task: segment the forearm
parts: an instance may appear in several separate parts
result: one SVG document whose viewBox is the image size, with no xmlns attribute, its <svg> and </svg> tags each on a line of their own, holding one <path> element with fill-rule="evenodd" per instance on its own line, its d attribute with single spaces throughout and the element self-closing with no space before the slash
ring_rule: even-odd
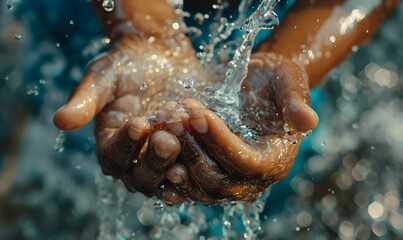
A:
<svg viewBox="0 0 403 240">
<path fill-rule="evenodd" d="M 326 75 L 331 70 L 348 57 L 352 50 L 353 46 L 358 46 L 367 42 L 373 35 L 385 19 L 396 9 L 401 0 L 383 0 L 378 2 L 370 0 L 359 1 L 353 0 L 335 0 L 323 1 L 299 0 L 270 38 L 262 44 L 258 51 L 261 52 L 272 52 L 280 54 L 293 60 L 305 69 L 308 75 L 311 88 L 317 85 Z"/>
<path fill-rule="evenodd" d="M 109 12 L 104 9 L 102 5 L 103 0 L 91 0 L 91 3 L 97 15 L 100 19 L 105 32 L 110 39 L 115 40 L 120 38 L 127 34 L 143 36 L 147 37 L 152 36 L 160 37 L 166 30 L 167 23 L 173 23 L 175 20 L 175 13 L 173 7 L 168 4 L 166 0 L 151 0 L 147 1 L 141 0 L 114 0 L 114 6 L 113 10 Z"/>
</svg>

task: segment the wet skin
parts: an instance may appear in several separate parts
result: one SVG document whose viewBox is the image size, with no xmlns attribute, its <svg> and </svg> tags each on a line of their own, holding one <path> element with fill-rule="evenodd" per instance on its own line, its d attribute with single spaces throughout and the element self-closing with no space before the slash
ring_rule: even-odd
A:
<svg viewBox="0 0 403 240">
<path fill-rule="evenodd" d="M 316 115 L 309 107 L 309 90 L 307 78 L 302 69 L 297 65 L 273 54 L 255 54 L 250 65 L 250 75 L 243 85 L 244 110 L 255 109 L 264 113 L 259 122 L 264 128 L 257 139 L 246 143 L 229 130 L 219 117 L 194 99 L 182 99 L 181 91 L 186 93 L 174 77 L 185 78 L 185 77 L 206 76 L 186 41 L 182 42 L 181 51 L 178 55 L 162 42 L 155 42 L 151 47 L 143 46 L 139 39 L 129 38 L 122 41 L 117 48 L 93 61 L 89 66 L 86 76 L 78 88 L 73 93 L 66 106 L 60 109 L 55 116 L 55 123 L 59 128 L 68 130 L 83 126 L 97 114 L 95 134 L 97 141 L 97 154 L 104 173 L 122 180 L 129 190 L 141 192 L 148 196 L 157 196 L 170 203 L 175 204 L 181 203 L 186 199 L 211 205 L 230 200 L 241 200 L 248 202 L 254 199 L 268 187 L 286 176 L 292 164 L 302 136 L 294 137 L 285 133 L 282 126 L 285 120 L 294 131 L 304 131 L 314 128 L 318 120 Z M 147 71 L 159 66 L 160 61 L 165 63 L 165 68 L 153 73 Z M 185 74 L 182 70 L 184 61 L 188 63 L 186 67 L 193 70 Z M 147 89 L 141 89 L 143 82 L 147 82 Z M 119 69 L 119 65 L 132 65 Z"/>
<path fill-rule="evenodd" d="M 251 118 L 245 118 L 244 122 L 252 128 L 256 126 L 255 112 L 259 112 L 260 116 L 256 123 L 262 127 L 257 138 L 245 141 L 229 130 L 223 121 L 213 112 L 205 108 L 202 104 L 191 98 L 191 92 L 180 93 L 181 86 L 175 79 L 195 78 L 196 83 L 206 82 L 213 85 L 215 78 L 212 73 L 203 71 L 194 55 L 190 42 L 179 34 L 163 39 L 159 38 L 162 33 L 157 30 L 154 34 L 156 40 L 149 43 L 150 35 L 140 36 L 129 34 L 117 37 L 112 50 L 94 61 L 90 66 L 84 79 L 73 93 L 67 104 L 56 113 L 54 122 L 60 129 L 69 130 L 81 127 L 97 115 L 95 133 L 97 141 L 97 154 L 104 173 L 122 180 L 129 190 L 141 192 L 148 196 L 158 196 L 168 203 L 179 204 L 187 199 L 193 201 L 211 205 L 233 200 L 247 202 L 253 201 L 263 191 L 273 184 L 285 178 L 291 167 L 302 138 L 301 134 L 294 135 L 285 133 L 283 126 L 287 123 L 292 133 L 304 132 L 315 127 L 319 119 L 310 107 L 309 85 L 318 81 L 307 76 L 315 76 L 303 66 L 281 54 L 264 52 L 253 54 L 249 68 L 249 75 L 243 85 L 241 96 L 243 103 L 243 111 Z M 141 90 L 143 82 L 147 82 L 147 90 Z M 196 84 L 195 89 L 202 90 L 204 86 Z M 136 0 L 127 3 L 136 5 Z"/>
</svg>

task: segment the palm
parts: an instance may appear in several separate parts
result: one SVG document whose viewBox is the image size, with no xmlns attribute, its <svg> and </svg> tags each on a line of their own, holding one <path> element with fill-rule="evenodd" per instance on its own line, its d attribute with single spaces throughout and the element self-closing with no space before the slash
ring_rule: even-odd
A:
<svg viewBox="0 0 403 240">
<path fill-rule="evenodd" d="M 257 55 L 252 61 L 250 67 L 250 74 L 243 84 L 241 95 L 244 114 L 243 123 L 256 133 L 255 137 L 250 137 L 243 140 L 238 137 L 239 133 L 232 133 L 219 117 L 195 100 L 186 100 L 184 107 L 189 115 L 188 132 L 179 137 L 183 150 L 180 156 L 179 164 L 170 169 L 167 176 L 175 186 L 185 192 L 190 199 L 208 204 L 215 204 L 229 200 L 241 200 L 247 202 L 254 200 L 258 195 L 272 184 L 285 178 L 292 165 L 302 138 L 302 134 L 292 134 L 285 131 L 285 122 L 289 126 L 290 131 L 297 132 L 305 131 L 314 128 L 317 122 L 317 118 L 313 111 L 305 109 L 309 101 L 309 95 L 305 73 L 296 65 L 269 54 L 268 56 Z"/>
</svg>

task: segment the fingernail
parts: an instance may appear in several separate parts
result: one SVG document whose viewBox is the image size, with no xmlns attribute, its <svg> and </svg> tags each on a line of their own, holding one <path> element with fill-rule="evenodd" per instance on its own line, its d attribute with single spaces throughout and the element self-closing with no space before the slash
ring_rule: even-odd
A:
<svg viewBox="0 0 403 240">
<path fill-rule="evenodd" d="M 166 176 L 168 180 L 175 184 L 181 184 L 183 181 L 184 175 L 185 173 L 182 167 L 177 165 L 172 166 L 168 171 L 167 170 Z"/>
<path fill-rule="evenodd" d="M 199 133 L 203 133 L 201 134 L 207 133 L 208 129 L 208 124 L 203 114 L 201 113 L 194 112 L 190 117 L 189 119 L 190 123 L 195 130 Z"/>
<path fill-rule="evenodd" d="M 184 129 L 183 122 L 189 116 L 183 112 L 177 112 L 173 114 L 172 115 L 166 122 L 168 128 L 175 133 L 175 135 L 179 136 L 183 134 L 184 133 Z"/>
<path fill-rule="evenodd" d="M 137 141 L 141 139 L 143 137 L 144 133 L 143 131 L 132 126 L 131 128 L 130 126 L 129 133 L 129 137 L 134 140 Z"/>
</svg>

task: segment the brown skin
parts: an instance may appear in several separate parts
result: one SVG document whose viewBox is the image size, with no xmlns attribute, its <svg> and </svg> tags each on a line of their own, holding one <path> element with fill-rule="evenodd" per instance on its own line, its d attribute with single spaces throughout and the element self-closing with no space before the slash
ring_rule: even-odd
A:
<svg viewBox="0 0 403 240">
<path fill-rule="evenodd" d="M 310 107 L 309 86 L 315 86 L 320 78 L 349 54 L 351 47 L 360 43 L 354 40 L 340 42 L 348 45 L 332 57 L 304 65 L 293 57 L 301 53 L 300 45 L 305 43 L 308 47 L 313 43 L 303 41 L 310 38 L 307 34 L 296 37 L 292 27 L 306 18 L 305 32 L 315 34 L 316 24 L 309 24 L 309 19 L 319 18 L 324 21 L 330 16 L 328 12 L 342 1 L 333 1 L 326 7 L 329 11 L 323 11 L 322 6 L 310 5 L 310 11 L 303 11 L 304 5 L 297 5 L 290 13 L 291 17 L 283 23 L 265 45 L 259 49 L 260 53 L 253 54 L 249 68 L 249 74 L 243 85 L 241 96 L 244 102 L 243 110 L 251 116 L 250 109 L 258 110 L 262 113 L 259 122 L 263 129 L 257 139 L 245 142 L 232 132 L 218 116 L 193 99 L 180 100 L 192 94 L 178 94 L 181 87 L 175 79 L 194 78 L 196 83 L 209 78 L 208 85 L 214 81 L 202 69 L 194 55 L 191 45 L 180 30 L 176 31 L 170 26 L 177 20 L 172 8 L 162 0 L 153 0 L 146 4 L 139 0 L 115 0 L 115 10 L 108 13 L 103 10 L 100 1 L 93 0 L 92 4 L 103 23 L 106 32 L 113 42 L 113 48 L 91 64 L 84 79 L 71 96 L 67 104 L 56 113 L 54 120 L 56 126 L 64 130 L 76 129 L 86 124 L 97 114 L 95 134 L 97 141 L 97 153 L 104 173 L 122 180 L 129 190 L 141 192 L 148 196 L 158 196 L 168 203 L 179 204 L 187 199 L 210 205 L 235 200 L 250 202 L 271 185 L 285 178 L 290 170 L 302 138 L 302 134 L 292 135 L 286 134 L 283 129 L 284 122 L 288 124 L 292 132 L 303 132 L 317 127 L 318 117 Z M 345 39 L 356 39 L 356 30 L 344 35 Z M 149 86 L 145 91 L 140 90 L 143 81 Z M 161 67 L 160 60 L 168 64 L 166 68 Z M 149 66 L 160 71 L 148 72 Z M 129 65 L 133 72 L 121 67 Z M 366 19 L 373 19 L 375 15 L 369 14 Z M 196 84 L 195 89 L 204 89 Z M 278 44 L 274 48 L 269 44 Z"/>
</svg>

